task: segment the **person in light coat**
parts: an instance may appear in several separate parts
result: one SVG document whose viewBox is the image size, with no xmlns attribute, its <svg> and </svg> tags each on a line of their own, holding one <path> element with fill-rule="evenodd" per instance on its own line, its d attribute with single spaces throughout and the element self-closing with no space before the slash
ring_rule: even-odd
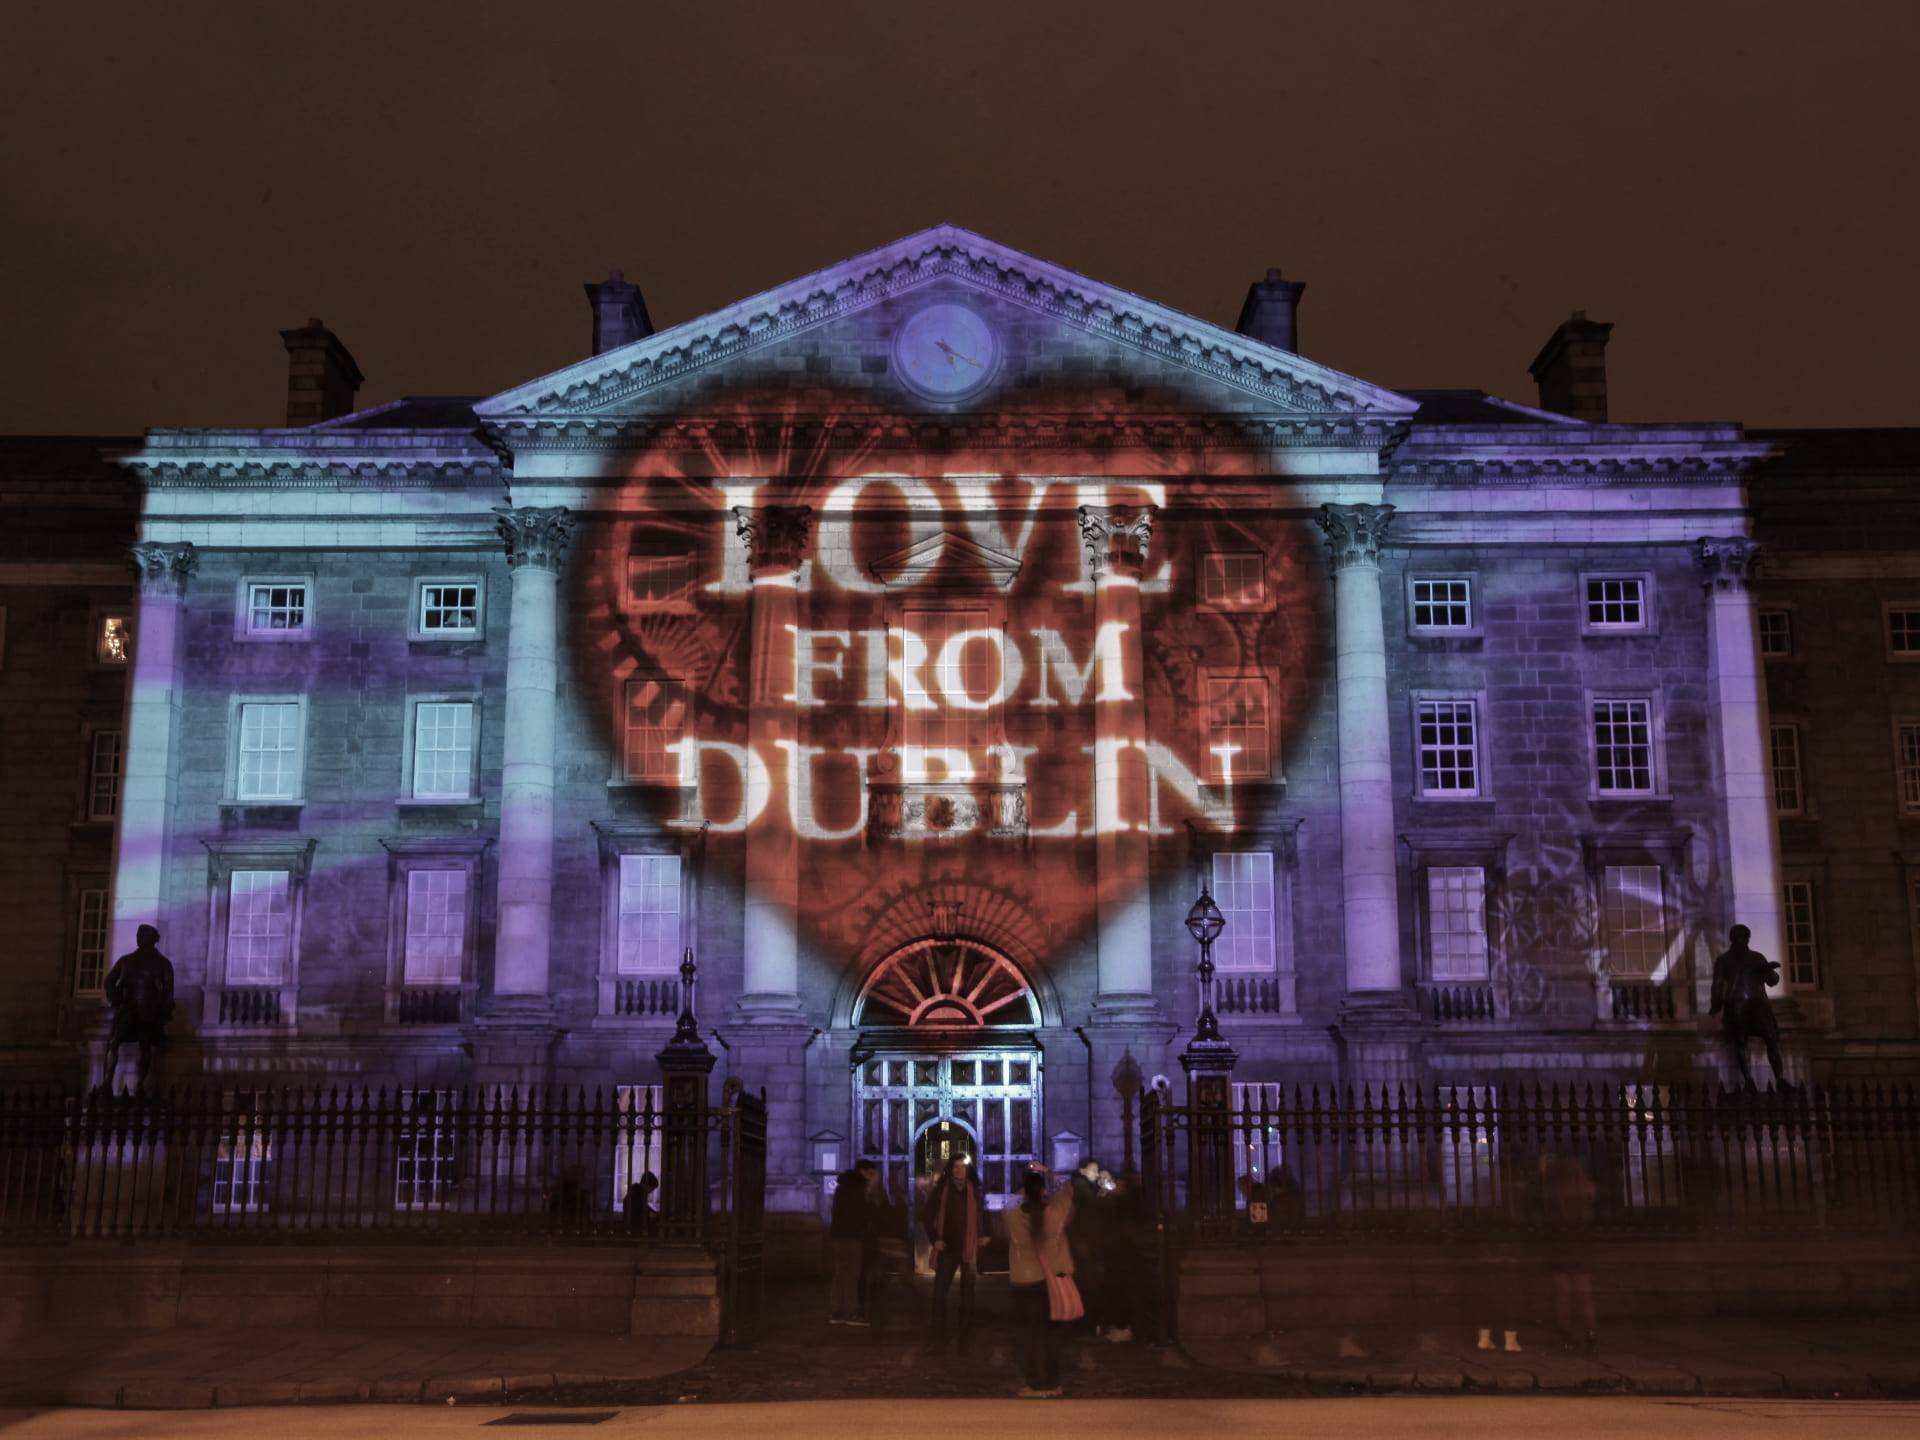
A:
<svg viewBox="0 0 1920 1440">
<path fill-rule="evenodd" d="M 1044 1170 L 1034 1169 L 1024 1177 L 1021 1206 L 1006 1212 L 1009 1253 L 1009 1282 L 1017 1319 L 1025 1338 L 1024 1362 L 1026 1385 L 1019 1393 L 1024 1399 L 1061 1395 L 1060 1368 L 1062 1337 L 1069 1323 L 1051 1320 L 1048 1277 L 1073 1275 L 1075 1266 L 1066 1235 L 1075 1210 L 1072 1186 L 1061 1186 L 1049 1199 L 1046 1194 L 1048 1178 Z"/>
</svg>

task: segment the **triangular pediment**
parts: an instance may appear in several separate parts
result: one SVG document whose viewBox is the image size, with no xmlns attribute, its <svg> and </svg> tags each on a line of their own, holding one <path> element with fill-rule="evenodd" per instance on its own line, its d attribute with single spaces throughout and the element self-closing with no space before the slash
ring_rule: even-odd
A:
<svg viewBox="0 0 1920 1440">
<path fill-rule="evenodd" d="M 1033 257 L 959 227 L 943 224 L 493 396 L 475 407 L 482 422 L 509 427 L 603 421 L 673 408 L 690 386 L 749 372 L 801 338 L 838 327 L 857 333 L 862 317 L 898 329 L 896 312 L 922 298 L 969 305 L 1010 330 L 1005 388 L 1032 382 L 1019 366 L 1059 365 L 1058 355 L 1074 346 L 1110 370 L 1177 378 L 1190 388 L 1219 396 L 1225 409 L 1302 419 L 1390 424 L 1410 417 L 1417 404 L 1392 391 Z M 991 390 L 943 403 L 920 388 L 921 409 L 967 410 L 996 402 Z M 884 372 L 891 361 L 882 353 L 869 355 L 872 372 Z M 848 377 L 876 386 L 892 377 L 868 373 Z"/>
<path fill-rule="evenodd" d="M 1013 556 L 980 544 L 955 530 L 932 533 L 904 549 L 872 563 L 871 574 L 890 589 L 906 590 L 924 587 L 941 567 L 950 566 L 946 574 L 964 573 L 975 578 L 984 575 L 997 590 L 1009 591 L 1021 568 L 1021 562 Z"/>
</svg>

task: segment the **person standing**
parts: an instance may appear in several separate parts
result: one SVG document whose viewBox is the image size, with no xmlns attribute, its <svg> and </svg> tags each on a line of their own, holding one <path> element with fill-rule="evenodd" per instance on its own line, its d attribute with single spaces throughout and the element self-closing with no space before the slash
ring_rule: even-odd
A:
<svg viewBox="0 0 1920 1440">
<path fill-rule="evenodd" d="M 1068 1184 L 1073 1196 L 1072 1221 L 1067 1237 L 1087 1312 L 1086 1320 L 1095 1335 L 1103 1335 L 1112 1320 L 1105 1312 L 1102 1262 L 1108 1247 L 1106 1232 L 1109 1218 L 1106 1193 L 1100 1183 L 1102 1168 L 1097 1159 L 1088 1157 L 1083 1159 Z"/>
<path fill-rule="evenodd" d="M 1061 1395 L 1060 1363 L 1063 1336 L 1069 1322 L 1053 1320 L 1049 1278 L 1074 1276 L 1074 1260 L 1065 1236 L 1075 1208 L 1074 1185 L 1061 1186 L 1049 1200 L 1046 1195 L 1046 1171 L 1036 1168 L 1024 1176 L 1021 1206 L 1007 1213 L 1010 1291 L 1024 1342 L 1025 1385 L 1019 1393 L 1022 1398 L 1047 1398 Z"/>
<path fill-rule="evenodd" d="M 946 1348 L 948 1296 L 957 1272 L 960 1282 L 959 1310 L 955 1335 L 958 1355 L 967 1355 L 971 1337 L 977 1257 L 984 1224 L 982 1197 L 965 1156 L 954 1156 L 928 1194 L 921 1221 L 931 1244 L 934 1282 L 927 1352 L 938 1355 Z"/>
<path fill-rule="evenodd" d="M 829 1236 L 833 1263 L 829 1324 L 867 1325 L 863 1284 L 866 1246 L 872 1227 L 872 1206 L 868 1171 L 873 1162 L 863 1161 L 838 1176 L 832 1207 Z"/>
<path fill-rule="evenodd" d="M 130 1040 L 138 1045 L 137 1089 L 144 1089 L 155 1051 L 166 1043 L 165 1028 L 174 1013 L 175 974 L 169 959 L 157 948 L 161 933 L 151 924 L 141 924 L 136 931 L 136 949 L 117 959 L 105 979 L 102 992 L 113 1013 L 107 1051 L 104 1087 L 110 1094 L 118 1067 L 119 1051 Z"/>
</svg>

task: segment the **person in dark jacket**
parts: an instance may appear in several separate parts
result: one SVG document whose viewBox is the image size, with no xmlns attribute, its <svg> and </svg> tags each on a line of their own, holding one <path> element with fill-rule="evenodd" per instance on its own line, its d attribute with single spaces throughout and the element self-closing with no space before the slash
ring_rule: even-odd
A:
<svg viewBox="0 0 1920 1440">
<path fill-rule="evenodd" d="M 877 1168 L 872 1160 L 863 1160 L 839 1175 L 832 1205 L 829 1236 L 833 1263 L 832 1286 L 830 1294 L 830 1323 L 860 1326 L 868 1325 L 863 1279 L 867 1242 L 874 1231 L 875 1221 L 870 1178 Z"/>
<path fill-rule="evenodd" d="M 1108 1250 L 1106 1231 L 1109 1218 L 1108 1195 L 1101 1183 L 1102 1168 L 1097 1159 L 1084 1157 L 1071 1178 L 1070 1187 L 1073 1193 L 1073 1218 L 1066 1234 L 1086 1312 L 1085 1321 L 1095 1335 L 1103 1335 L 1111 1321 L 1104 1308 L 1105 1288 L 1102 1263 Z"/>
<path fill-rule="evenodd" d="M 971 1336 L 978 1251 L 986 1229 L 983 1198 L 966 1156 L 955 1156 L 929 1191 L 921 1218 L 931 1246 L 935 1274 L 927 1351 L 935 1355 L 944 1350 L 947 1332 L 948 1296 L 957 1272 L 960 1279 L 959 1310 L 956 1331 L 956 1348 L 961 1357 L 967 1354 Z"/>
</svg>

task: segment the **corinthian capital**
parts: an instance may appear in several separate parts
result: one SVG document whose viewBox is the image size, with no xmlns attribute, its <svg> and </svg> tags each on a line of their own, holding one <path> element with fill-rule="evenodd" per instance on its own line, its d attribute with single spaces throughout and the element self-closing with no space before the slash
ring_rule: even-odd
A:
<svg viewBox="0 0 1920 1440">
<path fill-rule="evenodd" d="M 758 507 L 732 506 L 736 534 L 745 548 L 750 573 L 784 573 L 797 569 L 808 541 L 812 520 L 812 507 L 771 505 Z"/>
<path fill-rule="evenodd" d="M 1755 540 L 1743 537 L 1703 538 L 1695 543 L 1695 561 L 1707 588 L 1714 592 L 1744 591 L 1748 589 L 1760 563 L 1760 546 Z"/>
<path fill-rule="evenodd" d="M 197 566 L 197 552 L 190 542 L 169 543 L 141 542 L 129 547 L 130 558 L 139 573 L 140 592 L 144 595 L 161 596 L 177 598 L 183 594 L 186 583 Z"/>
<path fill-rule="evenodd" d="M 1324 532 L 1332 568 L 1337 572 L 1355 565 L 1378 566 L 1380 547 L 1395 511 L 1391 504 L 1323 504 L 1317 518 Z"/>
<path fill-rule="evenodd" d="M 567 507 L 527 508 L 495 507 L 499 532 L 506 545 L 510 567 L 528 566 L 555 572 L 560 570 L 571 535 L 573 520 Z"/>
<path fill-rule="evenodd" d="M 1108 507 L 1080 506 L 1078 512 L 1083 541 L 1090 559 L 1092 576 L 1097 580 L 1110 568 L 1115 575 L 1138 579 L 1143 571 L 1154 518 L 1154 507 Z"/>
</svg>

